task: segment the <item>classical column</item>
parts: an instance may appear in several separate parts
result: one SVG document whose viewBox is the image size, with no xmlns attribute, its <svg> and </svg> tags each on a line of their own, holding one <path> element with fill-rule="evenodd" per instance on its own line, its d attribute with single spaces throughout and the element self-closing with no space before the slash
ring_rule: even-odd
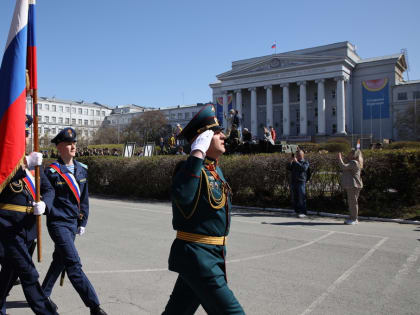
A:
<svg viewBox="0 0 420 315">
<path fill-rule="evenodd" d="M 345 103 L 344 82 L 344 78 L 345 77 L 341 76 L 334 79 L 337 81 L 337 91 L 336 95 L 337 99 L 337 134 L 341 134 L 345 135 L 346 134 L 345 127 Z"/>
<path fill-rule="evenodd" d="M 317 105 L 318 111 L 318 134 L 321 135 L 325 135 L 326 131 L 326 121 L 325 108 L 326 110 L 325 103 L 325 88 L 324 84 L 325 80 L 324 79 L 320 79 L 315 81 L 318 85 L 317 88 L 318 107 Z"/>
<path fill-rule="evenodd" d="M 228 96 L 227 91 L 224 91 L 223 98 L 223 129 L 224 127 L 226 131 L 228 127 L 227 119 L 226 119 L 228 116 L 228 103 L 227 105 L 228 100 Z"/>
<path fill-rule="evenodd" d="M 251 90 L 251 133 L 253 137 L 257 137 L 257 98 L 256 87 L 254 87 L 249 89 L 250 92 Z"/>
<path fill-rule="evenodd" d="M 289 83 L 283 83 L 285 84 L 281 84 L 281 86 L 283 90 L 283 136 L 289 136 L 290 134 L 290 112 L 289 93 Z"/>
<path fill-rule="evenodd" d="M 273 126 L 273 102 L 272 87 L 271 85 L 263 87 L 266 89 L 266 127 Z"/>
<path fill-rule="evenodd" d="M 236 109 L 238 112 L 241 118 L 242 116 L 242 96 L 241 89 L 237 90 L 235 90 L 236 96 Z"/>
<path fill-rule="evenodd" d="M 299 85 L 300 89 L 300 135 L 307 135 L 307 109 L 306 88 L 306 81 L 302 81 L 297 83 Z"/>
</svg>

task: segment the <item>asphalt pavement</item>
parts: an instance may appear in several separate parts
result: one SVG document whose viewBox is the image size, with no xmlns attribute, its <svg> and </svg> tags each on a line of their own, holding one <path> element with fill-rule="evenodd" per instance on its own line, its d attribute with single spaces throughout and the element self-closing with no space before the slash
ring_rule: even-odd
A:
<svg viewBox="0 0 420 315">
<path fill-rule="evenodd" d="M 304 219 L 300 219 L 280 213 L 234 209 L 227 249 L 228 284 L 248 314 L 420 314 L 420 226 L 416 225 L 381 222 L 362 222 L 354 226 L 344 225 L 342 219 L 323 218 L 314 216 Z M 171 223 L 171 203 L 90 198 L 91 209 L 86 233 L 76 240 L 84 271 L 94 286 L 104 309 L 110 314 L 159 314 L 163 311 L 176 279 L 176 274 L 167 270 L 168 253 L 175 235 Z M 62 288 L 57 281 L 51 297 L 59 307 L 59 314 L 90 314 L 67 278 Z M 14 287 L 7 301 L 8 315 L 31 314 L 20 287 Z M 45 227 L 45 218 L 43 218 L 43 263 L 35 263 L 42 281 L 50 264 L 53 246 Z M 206 314 L 200 307 L 196 314 Z"/>
</svg>

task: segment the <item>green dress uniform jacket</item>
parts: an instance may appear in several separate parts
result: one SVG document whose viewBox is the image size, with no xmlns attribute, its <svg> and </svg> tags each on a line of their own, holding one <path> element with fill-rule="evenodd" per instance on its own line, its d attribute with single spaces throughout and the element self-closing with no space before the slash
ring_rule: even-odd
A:
<svg viewBox="0 0 420 315">
<path fill-rule="evenodd" d="M 229 234 L 231 199 L 231 190 L 225 179 L 221 170 L 214 161 L 207 158 L 204 160 L 191 156 L 183 164 L 173 178 L 172 189 L 173 228 L 178 232 L 186 232 L 187 236 L 182 239 L 178 237 L 173 243 L 169 258 L 169 269 L 179 273 L 195 274 L 201 277 L 218 276 L 223 275 L 226 279 L 225 256 L 225 237 Z M 207 241 L 211 244 L 215 238 L 217 243 L 221 241 L 221 245 L 207 244 L 195 239 L 190 235 L 201 235 L 205 242 L 208 235 Z M 188 241 L 189 237 L 193 240 Z"/>
</svg>

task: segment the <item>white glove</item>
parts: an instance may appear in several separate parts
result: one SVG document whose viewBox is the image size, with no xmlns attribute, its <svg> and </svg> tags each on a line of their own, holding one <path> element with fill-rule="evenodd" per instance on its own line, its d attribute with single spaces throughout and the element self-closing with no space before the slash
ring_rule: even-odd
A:
<svg viewBox="0 0 420 315">
<path fill-rule="evenodd" d="M 26 158 L 26 160 L 28 168 L 31 168 L 35 166 L 41 166 L 43 158 L 41 153 L 37 152 L 33 152 L 24 158 Z"/>
<path fill-rule="evenodd" d="M 191 152 L 198 150 L 202 152 L 205 157 L 206 153 L 210 146 L 210 144 L 214 134 L 214 131 L 210 130 L 206 130 L 206 131 L 200 134 L 191 145 Z"/>
<path fill-rule="evenodd" d="M 78 230 L 77 234 L 81 236 L 85 233 L 85 227 L 80 226 L 79 228 L 78 226 Z"/>
<path fill-rule="evenodd" d="M 35 202 L 34 200 L 33 205 L 34 209 L 33 210 L 34 215 L 41 215 L 45 212 L 46 206 L 46 205 L 43 201 Z"/>
</svg>

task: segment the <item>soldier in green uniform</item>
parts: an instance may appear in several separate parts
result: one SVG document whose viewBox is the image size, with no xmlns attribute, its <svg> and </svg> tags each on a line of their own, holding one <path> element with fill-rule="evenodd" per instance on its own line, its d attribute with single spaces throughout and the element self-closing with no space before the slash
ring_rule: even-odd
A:
<svg viewBox="0 0 420 315">
<path fill-rule="evenodd" d="M 244 311 L 227 284 L 225 259 L 226 251 L 226 239 L 229 232 L 231 201 L 231 190 L 218 165 L 218 159 L 225 151 L 224 141 L 225 137 L 217 120 L 215 110 L 212 105 L 208 105 L 195 115 L 179 136 L 191 143 L 191 153 L 187 160 L 178 164 L 173 175 L 172 190 L 173 228 L 178 232 L 172 245 L 169 258 L 169 269 L 179 274 L 172 293 L 163 314 L 194 314 L 200 304 L 208 314 L 244 314 Z"/>
</svg>

